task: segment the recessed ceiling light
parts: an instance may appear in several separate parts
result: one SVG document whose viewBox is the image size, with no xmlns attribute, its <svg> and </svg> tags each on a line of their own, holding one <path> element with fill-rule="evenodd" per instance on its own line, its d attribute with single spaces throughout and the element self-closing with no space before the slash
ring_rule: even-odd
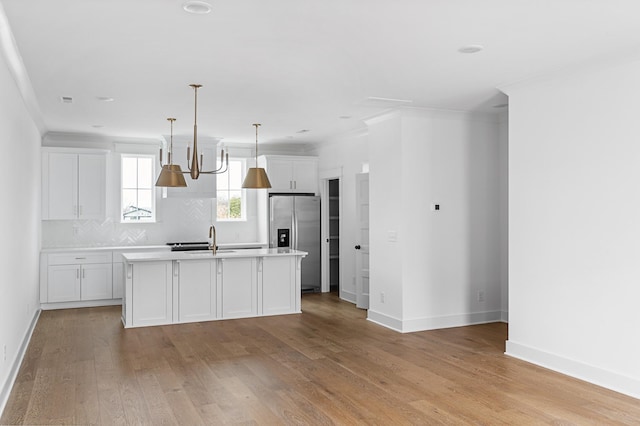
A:
<svg viewBox="0 0 640 426">
<path fill-rule="evenodd" d="M 457 50 L 461 53 L 476 53 L 481 51 L 485 48 L 481 45 L 477 44 L 470 44 L 472 45 L 467 45 L 460 48 Z"/>
<path fill-rule="evenodd" d="M 509 104 L 506 103 L 502 104 L 494 105 L 493 108 L 503 108 L 509 106 L 507 105 Z"/>
<path fill-rule="evenodd" d="M 341 119 L 348 120 L 346 119 L 351 119 L 352 117 L 348 115 L 344 115 L 339 117 Z"/>
<path fill-rule="evenodd" d="M 94 128 L 102 128 L 105 126 L 103 125 L 95 124 L 91 126 Z"/>
<path fill-rule="evenodd" d="M 212 6 L 208 3 L 203 1 L 194 0 L 190 0 L 183 4 L 183 8 L 186 12 L 194 14 L 208 14 L 212 10 Z"/>
<path fill-rule="evenodd" d="M 309 132 L 312 130 L 307 129 L 303 129 L 296 132 L 296 133 L 300 134 Z"/>
<path fill-rule="evenodd" d="M 115 99 L 111 97 L 107 97 L 101 96 L 102 97 L 97 97 L 97 99 L 103 102 L 113 102 L 114 100 Z"/>
<path fill-rule="evenodd" d="M 73 98 L 69 96 L 62 96 L 60 99 L 61 102 L 64 103 L 69 103 L 69 104 L 73 103 Z"/>
</svg>

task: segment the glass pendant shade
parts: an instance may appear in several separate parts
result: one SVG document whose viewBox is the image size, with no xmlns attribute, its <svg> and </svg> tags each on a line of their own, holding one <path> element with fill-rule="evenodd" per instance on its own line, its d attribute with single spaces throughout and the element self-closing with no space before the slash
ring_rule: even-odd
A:
<svg viewBox="0 0 640 426">
<path fill-rule="evenodd" d="M 155 185 L 159 187 L 186 187 L 187 185 L 181 169 L 180 165 L 176 164 L 167 164 L 162 167 L 160 174 L 157 180 Z"/>
<path fill-rule="evenodd" d="M 260 189 L 271 188 L 271 185 L 265 170 L 264 168 L 259 168 L 255 167 L 253 168 L 249 168 L 245 179 L 242 185 L 242 188 Z"/>
</svg>

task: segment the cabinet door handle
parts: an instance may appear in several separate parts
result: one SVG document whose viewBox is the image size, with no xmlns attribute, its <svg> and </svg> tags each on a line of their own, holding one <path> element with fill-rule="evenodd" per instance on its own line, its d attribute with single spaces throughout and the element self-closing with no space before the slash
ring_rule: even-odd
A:
<svg viewBox="0 0 640 426">
<path fill-rule="evenodd" d="M 293 189 L 297 189 L 297 182 L 295 179 L 293 182 Z"/>
<path fill-rule="evenodd" d="M 179 276 L 179 269 L 180 261 L 178 260 L 175 261 L 174 270 L 174 276 L 177 277 Z"/>
</svg>

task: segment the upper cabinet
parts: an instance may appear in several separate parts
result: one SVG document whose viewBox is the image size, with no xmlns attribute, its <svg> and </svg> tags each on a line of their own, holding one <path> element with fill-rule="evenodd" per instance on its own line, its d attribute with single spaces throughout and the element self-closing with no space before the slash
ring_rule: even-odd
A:
<svg viewBox="0 0 640 426">
<path fill-rule="evenodd" d="M 78 151 L 66 149 L 43 149 L 42 156 L 42 220 L 87 219 L 103 219 L 106 214 L 106 168 L 107 160 L 106 151 L 91 152 L 90 150 Z"/>
<path fill-rule="evenodd" d="M 267 155 L 259 157 L 259 162 L 260 166 L 265 168 L 272 186 L 269 192 L 286 193 L 318 193 L 318 160 L 316 157 L 300 156 L 284 156 Z"/>
</svg>

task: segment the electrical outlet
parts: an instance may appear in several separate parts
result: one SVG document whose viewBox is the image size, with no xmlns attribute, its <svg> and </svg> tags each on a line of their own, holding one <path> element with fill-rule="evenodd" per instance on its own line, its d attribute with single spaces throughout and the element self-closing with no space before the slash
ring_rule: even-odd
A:
<svg viewBox="0 0 640 426">
<path fill-rule="evenodd" d="M 477 301 L 480 302 L 485 302 L 485 291 L 483 290 L 478 290 L 477 297 Z"/>
<path fill-rule="evenodd" d="M 382 292 L 380 294 L 380 302 L 383 303 L 385 302 L 385 294 L 386 293 Z"/>
</svg>

